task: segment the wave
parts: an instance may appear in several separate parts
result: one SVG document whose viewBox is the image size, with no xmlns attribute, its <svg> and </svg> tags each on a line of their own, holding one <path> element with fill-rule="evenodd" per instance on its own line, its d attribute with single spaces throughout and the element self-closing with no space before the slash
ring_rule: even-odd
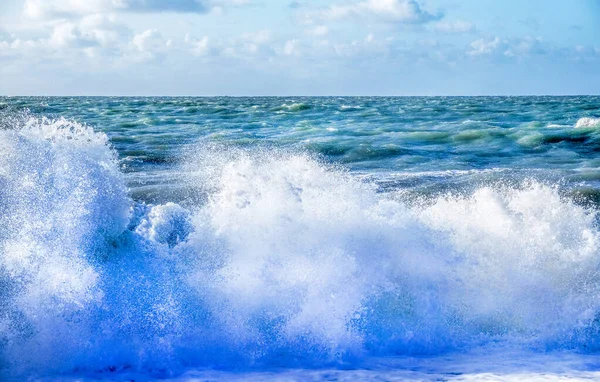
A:
<svg viewBox="0 0 600 382">
<path fill-rule="evenodd" d="M 353 111 L 362 110 L 363 107 L 358 105 L 343 105 L 343 104 L 339 106 L 339 110 L 344 112 L 349 112 Z"/>
<path fill-rule="evenodd" d="M 312 108 L 313 107 L 309 104 L 303 103 L 291 103 L 289 104 L 285 103 L 280 106 L 273 109 L 275 111 L 281 111 L 298 112 L 307 110 Z"/>
<path fill-rule="evenodd" d="M 82 328 L 94 324 L 88 320 L 89 306 L 100 305 L 104 295 L 100 287 L 101 270 L 93 265 L 110 253 L 113 241 L 127 228 L 130 201 L 117 166 L 116 155 L 108 146 L 107 137 L 79 124 L 65 120 L 31 119 L 23 121 L 13 130 L 0 129 L 0 293 L 2 297 L 0 308 L 0 340 L 3 356 L 9 360 L 16 360 L 19 368 L 42 364 L 51 364 L 74 352 L 80 351 L 87 339 L 81 336 Z"/>
<path fill-rule="evenodd" d="M 600 232 L 596 224 L 596 213 L 560 196 L 556 188 L 529 181 L 517 187 L 481 187 L 469 194 L 450 194 L 410 204 L 378 192 L 375 185 L 304 154 L 202 146 L 186 158 L 187 186 L 194 191 L 188 208 L 172 203 L 148 205 L 132 202 L 105 134 L 66 120 L 31 119 L 15 128 L 0 131 L 0 345 L 5 374 L 119 370 L 173 371 L 188 367 L 234 368 L 266 365 L 292 367 L 349 364 L 373 355 L 436 354 L 494 344 L 510 348 L 563 348 L 590 352 L 598 349 Z"/>
<path fill-rule="evenodd" d="M 583 118 L 580 118 L 577 122 L 575 126 L 575 128 L 582 128 L 595 127 L 600 126 L 600 118 L 592 118 L 587 117 Z"/>
</svg>

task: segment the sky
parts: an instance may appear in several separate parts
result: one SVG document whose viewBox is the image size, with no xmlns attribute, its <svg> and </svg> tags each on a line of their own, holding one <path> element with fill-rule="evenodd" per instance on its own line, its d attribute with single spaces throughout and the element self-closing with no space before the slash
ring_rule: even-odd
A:
<svg viewBox="0 0 600 382">
<path fill-rule="evenodd" d="M 600 0 L 206 0 L 0 0 L 0 95 L 409 95 L 527 95 L 600 94 Z"/>
</svg>

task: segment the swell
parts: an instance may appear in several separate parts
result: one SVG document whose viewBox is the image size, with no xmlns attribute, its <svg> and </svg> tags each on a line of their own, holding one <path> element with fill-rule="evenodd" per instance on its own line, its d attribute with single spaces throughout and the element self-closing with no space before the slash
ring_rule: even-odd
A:
<svg viewBox="0 0 600 382">
<path fill-rule="evenodd" d="M 445 353 L 493 344 L 510 349 L 569 349 L 592 353 L 598 349 L 599 237 L 595 209 L 585 208 L 560 195 L 558 188 L 534 182 L 478 187 L 474 192 L 445 195 L 406 202 L 398 195 L 378 193 L 375 185 L 306 155 L 269 150 L 244 150 L 202 145 L 185 158 L 186 186 L 190 189 L 189 209 L 171 202 L 158 205 L 135 204 L 129 196 L 113 150 L 105 135 L 68 120 L 25 119 L 0 132 L 0 294 L 0 343 L 5 375 L 129 369 L 172 372 L 188 366 L 223 367 L 350 365 L 372 355 Z"/>
</svg>

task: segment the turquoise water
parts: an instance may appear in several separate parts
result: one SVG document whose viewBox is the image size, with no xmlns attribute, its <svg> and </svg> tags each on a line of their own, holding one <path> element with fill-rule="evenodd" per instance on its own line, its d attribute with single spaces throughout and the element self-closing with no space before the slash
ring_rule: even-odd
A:
<svg viewBox="0 0 600 382">
<path fill-rule="evenodd" d="M 339 164 L 356 173 L 373 177 L 383 187 L 394 187 L 435 189 L 449 183 L 464 184 L 480 179 L 489 180 L 493 175 L 544 178 L 595 188 L 599 179 L 597 152 L 600 148 L 600 97 L 330 97 L 170 98 L 5 98 L 0 101 L 6 110 L 28 110 L 36 116 L 62 117 L 84 123 L 108 135 L 112 145 L 118 152 L 122 170 L 135 197 L 143 200 L 164 201 L 174 197 L 165 195 L 163 187 L 172 187 L 174 193 L 181 191 L 173 169 L 186 149 L 202 141 L 251 148 L 276 148 L 319 155 L 329 162 Z M 582 126 L 575 128 L 579 120 Z"/>
<path fill-rule="evenodd" d="M 600 229 L 597 218 L 600 199 L 600 97 L 411 97 L 167 98 L 3 97 L 0 106 L 0 376 L 16 380 L 24 377 L 78 379 L 250 379 L 279 378 L 288 380 L 367 379 L 467 379 L 489 373 L 507 379 L 549 377 L 597 378 L 600 337 Z"/>
</svg>

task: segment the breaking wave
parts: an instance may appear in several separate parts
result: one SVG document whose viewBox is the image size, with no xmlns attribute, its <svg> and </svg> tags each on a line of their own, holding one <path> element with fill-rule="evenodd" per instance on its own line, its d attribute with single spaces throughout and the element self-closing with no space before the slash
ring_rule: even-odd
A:
<svg viewBox="0 0 600 382">
<path fill-rule="evenodd" d="M 598 349 L 600 304 L 599 259 L 600 232 L 596 223 L 596 213 L 560 196 L 557 188 L 532 181 L 514 187 L 495 185 L 466 194 L 453 194 L 408 202 L 391 194 L 378 193 L 375 186 L 308 155 L 202 146 L 186 157 L 187 184 L 192 193 L 187 207 L 173 203 L 152 206 L 132 201 L 106 136 L 69 120 L 30 119 L 0 133 L 0 341 L 2 373 L 9 375 L 133 369 L 154 372 L 190 367 L 316 366 L 330 364 L 351 364 L 372 355 L 403 354 L 436 354 L 490 345 L 522 349 L 573 349 L 590 353 Z"/>
<path fill-rule="evenodd" d="M 600 118 L 595 118 L 585 117 L 579 119 L 574 127 L 578 128 L 595 127 L 600 126 Z"/>
</svg>

